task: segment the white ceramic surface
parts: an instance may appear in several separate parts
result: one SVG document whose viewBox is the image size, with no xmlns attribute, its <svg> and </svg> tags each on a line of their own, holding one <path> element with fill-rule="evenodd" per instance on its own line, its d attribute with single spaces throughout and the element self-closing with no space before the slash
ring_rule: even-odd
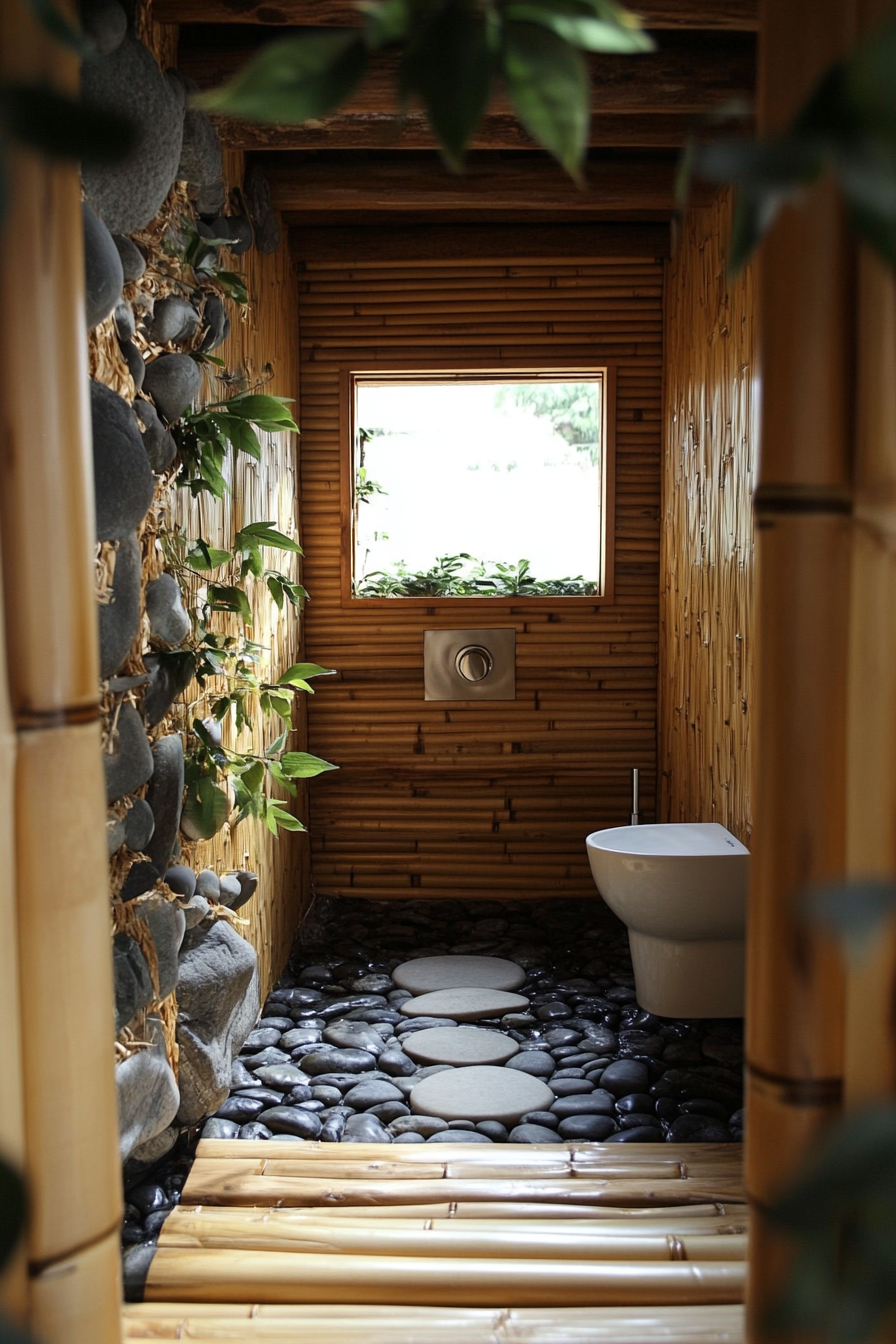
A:
<svg viewBox="0 0 896 1344">
<path fill-rule="evenodd" d="M 639 1004 L 661 1016 L 704 1017 L 740 1016 L 743 1012 L 744 942 L 749 851 L 718 823 L 674 823 L 612 828 L 590 834 L 586 841 L 591 871 L 601 896 L 628 928 Z"/>
</svg>

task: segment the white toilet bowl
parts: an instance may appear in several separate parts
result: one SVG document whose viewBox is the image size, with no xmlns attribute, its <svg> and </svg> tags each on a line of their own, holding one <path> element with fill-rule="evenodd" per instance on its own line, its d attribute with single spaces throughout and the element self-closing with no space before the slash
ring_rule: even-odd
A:
<svg viewBox="0 0 896 1344">
<path fill-rule="evenodd" d="M 673 823 L 611 828 L 590 834 L 586 841 L 592 875 L 604 901 L 628 927 L 638 1003 L 646 1010 L 667 1017 L 742 1017 L 744 1009 L 745 920 L 749 851 L 718 823 Z"/>
</svg>

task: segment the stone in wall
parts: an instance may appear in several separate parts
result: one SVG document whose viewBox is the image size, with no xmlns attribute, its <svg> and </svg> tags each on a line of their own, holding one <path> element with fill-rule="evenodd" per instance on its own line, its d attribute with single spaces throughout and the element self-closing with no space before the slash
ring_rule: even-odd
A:
<svg viewBox="0 0 896 1344">
<path fill-rule="evenodd" d="M 134 1053 L 116 1067 L 116 1082 L 118 1105 L 120 1154 L 123 1163 L 138 1146 L 147 1144 L 170 1126 L 177 1112 L 180 1096 L 176 1079 L 167 1061 L 161 1019 L 151 1015 L 146 1019 L 145 1036 L 153 1042 L 151 1048 Z"/>
</svg>

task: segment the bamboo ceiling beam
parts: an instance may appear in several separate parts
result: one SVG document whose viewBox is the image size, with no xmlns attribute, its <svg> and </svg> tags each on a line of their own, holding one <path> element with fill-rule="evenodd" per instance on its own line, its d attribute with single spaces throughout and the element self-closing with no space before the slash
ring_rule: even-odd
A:
<svg viewBox="0 0 896 1344">
<path fill-rule="evenodd" d="M 552 210 L 573 214 L 627 213 L 644 212 L 670 215 L 675 209 L 674 164 L 670 159 L 644 163 L 618 162 L 588 166 L 586 190 L 580 189 L 548 160 L 471 162 L 463 176 L 449 175 L 436 157 L 422 161 L 401 156 L 396 160 L 373 160 L 344 164 L 310 158 L 294 165 L 276 163 L 267 171 L 275 206 L 284 212 L 351 211 L 462 211 L 479 208 L 519 212 Z"/>
<path fill-rule="evenodd" d="M 636 56 L 591 55 L 592 116 L 699 116 L 712 112 L 733 99 L 751 100 L 755 86 L 755 45 L 752 38 L 728 38 L 711 43 L 684 38 L 661 50 Z M 180 36 L 179 67 L 203 88 L 215 87 L 230 78 L 258 50 L 273 39 L 262 27 L 242 26 L 187 30 Z M 391 51 L 373 55 L 367 74 L 355 94 L 345 103 L 340 115 L 397 114 L 396 92 L 399 57 Z M 502 90 L 497 88 L 490 114 L 513 114 Z"/>
<path fill-rule="evenodd" d="M 154 0 L 153 15 L 156 22 L 178 24 L 207 23 L 252 23 L 269 26 L 356 26 L 362 17 L 352 0 Z M 758 0 L 644 0 L 636 1 L 631 6 L 641 17 L 646 27 L 653 29 L 708 29 L 734 31 L 756 31 L 758 27 Z"/>
</svg>

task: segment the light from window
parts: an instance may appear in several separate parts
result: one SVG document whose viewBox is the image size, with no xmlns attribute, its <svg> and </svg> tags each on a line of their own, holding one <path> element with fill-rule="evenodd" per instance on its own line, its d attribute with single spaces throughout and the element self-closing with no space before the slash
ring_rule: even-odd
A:
<svg viewBox="0 0 896 1344">
<path fill-rule="evenodd" d="M 356 375 L 354 379 L 354 595 L 362 597 L 495 597 L 515 595 L 594 595 L 601 591 L 604 380 L 600 372 L 562 375 Z"/>
</svg>

